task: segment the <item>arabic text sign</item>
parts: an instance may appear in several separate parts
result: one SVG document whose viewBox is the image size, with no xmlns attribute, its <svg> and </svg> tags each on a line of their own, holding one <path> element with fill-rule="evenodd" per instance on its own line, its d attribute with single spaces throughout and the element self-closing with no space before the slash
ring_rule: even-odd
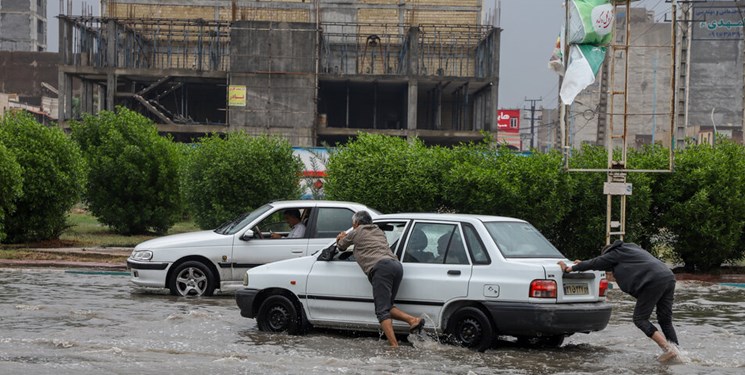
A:
<svg viewBox="0 0 745 375">
<path fill-rule="evenodd" d="M 733 39 L 738 40 L 742 38 L 744 32 L 743 27 L 744 22 L 739 11 L 734 8 L 726 8 L 714 7 L 708 8 L 704 7 L 700 7 L 694 11 L 694 19 L 699 20 L 698 25 L 698 30 L 696 39 Z"/>
<path fill-rule="evenodd" d="M 519 133 L 520 123 L 520 109 L 509 110 L 505 109 L 499 109 L 498 112 L 498 119 L 497 123 L 499 132 Z"/>
<path fill-rule="evenodd" d="M 228 106 L 235 106 L 246 107 L 246 85 L 229 85 L 228 90 Z"/>
</svg>

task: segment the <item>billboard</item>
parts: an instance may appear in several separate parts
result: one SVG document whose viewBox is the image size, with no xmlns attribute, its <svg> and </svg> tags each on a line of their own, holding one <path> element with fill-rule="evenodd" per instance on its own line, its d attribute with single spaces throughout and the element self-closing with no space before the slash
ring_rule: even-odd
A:
<svg viewBox="0 0 745 375">
<path fill-rule="evenodd" d="M 498 132 L 514 133 L 517 134 L 519 133 L 520 125 L 520 109 L 498 109 L 498 118 L 497 122 L 498 128 Z"/>
</svg>

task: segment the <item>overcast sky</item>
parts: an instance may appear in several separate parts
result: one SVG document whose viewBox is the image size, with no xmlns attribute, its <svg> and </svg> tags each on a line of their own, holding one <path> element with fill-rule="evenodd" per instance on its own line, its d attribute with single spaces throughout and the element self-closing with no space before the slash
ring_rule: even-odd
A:
<svg viewBox="0 0 745 375">
<path fill-rule="evenodd" d="M 544 98 L 538 105 L 554 109 L 557 105 L 558 76 L 547 68 L 547 63 L 564 19 L 563 0 L 501 0 L 501 53 L 499 107 L 504 108 L 523 108 L 525 98 L 533 99 Z M 58 29 L 56 16 L 59 12 L 59 0 L 48 0 L 48 45 L 50 51 L 57 52 Z M 644 6 L 655 11 L 656 19 L 662 19 L 671 6 L 664 0 L 640 0 L 633 6 Z M 73 0 L 73 14 L 80 15 L 84 5 L 93 5 L 94 14 L 98 14 L 99 0 Z M 483 0 L 485 8 L 491 9 L 498 0 Z"/>
</svg>

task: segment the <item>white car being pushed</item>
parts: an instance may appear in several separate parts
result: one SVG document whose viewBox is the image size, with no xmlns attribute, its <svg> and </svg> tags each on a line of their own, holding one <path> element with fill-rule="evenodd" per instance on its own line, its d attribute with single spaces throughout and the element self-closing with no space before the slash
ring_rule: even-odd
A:
<svg viewBox="0 0 745 375">
<path fill-rule="evenodd" d="M 313 253 L 327 245 L 329 240 L 348 227 L 353 214 L 360 210 L 366 210 L 375 216 L 378 212 L 361 204 L 348 202 L 302 200 L 304 201 L 280 201 L 267 204 L 211 231 L 203 231 L 166 236 L 146 241 L 136 246 L 126 263 L 131 272 L 131 282 L 139 287 L 168 288 L 172 294 L 186 296 L 210 296 L 217 289 L 223 291 L 239 289 L 246 269 L 274 261 L 300 257 Z M 305 231 L 296 238 L 288 238 L 291 230 L 284 213 L 293 211 Z"/>
<path fill-rule="evenodd" d="M 611 306 L 604 301 L 608 285 L 605 272 L 563 273 L 556 262 L 567 259 L 530 224 L 522 220 L 503 217 L 451 214 L 423 214 L 386 214 L 373 220 L 385 232 L 391 248 L 403 264 L 404 275 L 396 300 L 396 306 L 413 315 L 425 315 L 427 319 L 426 330 L 439 334 L 444 334 L 458 344 L 481 351 L 491 346 L 498 335 L 516 336 L 519 341 L 550 346 L 560 346 L 565 337 L 579 332 L 586 333 L 605 329 L 611 314 Z M 256 318 L 258 328 L 263 331 L 301 333 L 311 326 L 341 329 L 378 331 L 379 327 L 375 314 L 370 283 L 349 252 L 338 253 L 331 261 L 317 260 L 319 254 L 269 264 L 249 270 L 243 283 L 248 287 L 235 293 L 243 317 Z M 403 333 L 408 332 L 408 325 L 394 321 L 394 330 Z"/>
</svg>

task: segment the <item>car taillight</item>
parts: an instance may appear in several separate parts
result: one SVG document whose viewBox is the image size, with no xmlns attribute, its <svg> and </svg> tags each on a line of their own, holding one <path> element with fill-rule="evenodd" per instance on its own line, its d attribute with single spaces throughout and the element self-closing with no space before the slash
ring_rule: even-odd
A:
<svg viewBox="0 0 745 375">
<path fill-rule="evenodd" d="M 608 283 L 607 279 L 601 279 L 599 285 L 599 296 L 601 297 L 605 297 L 608 287 Z"/>
<path fill-rule="evenodd" d="M 533 280 L 530 285 L 529 297 L 534 298 L 557 298 L 557 286 L 556 281 L 552 280 Z"/>
</svg>

